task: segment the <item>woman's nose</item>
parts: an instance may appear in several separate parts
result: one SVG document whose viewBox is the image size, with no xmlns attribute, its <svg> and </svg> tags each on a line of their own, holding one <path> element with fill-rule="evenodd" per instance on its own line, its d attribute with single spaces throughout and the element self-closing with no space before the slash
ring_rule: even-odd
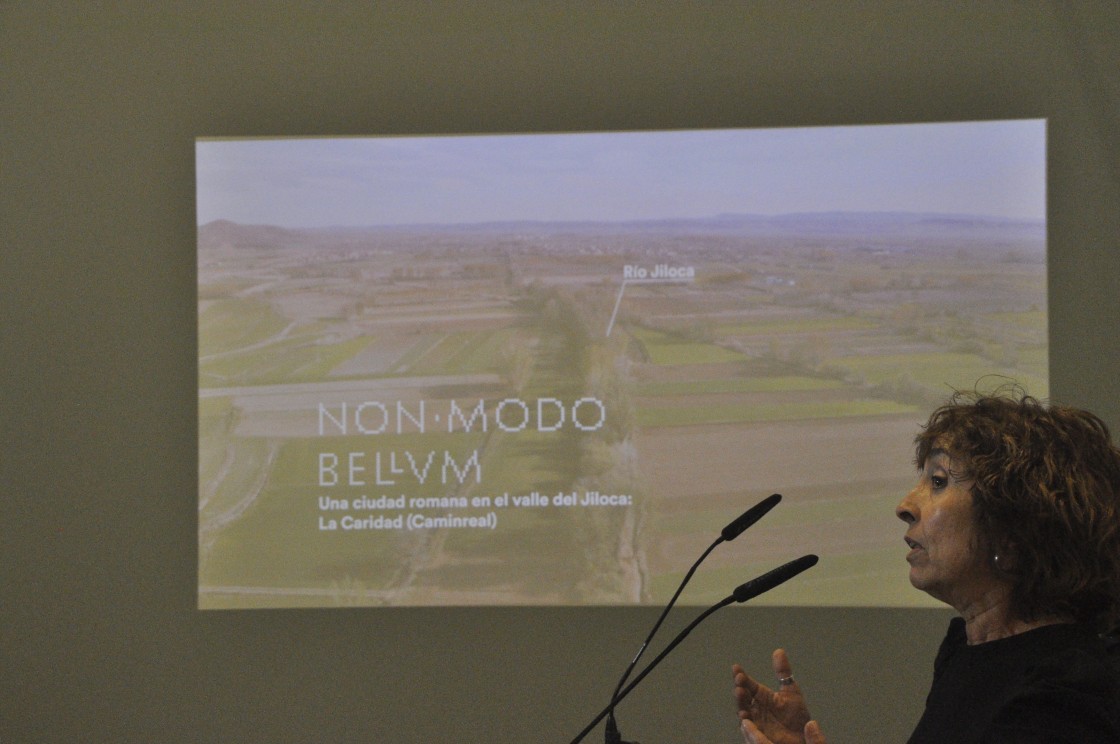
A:
<svg viewBox="0 0 1120 744">
<path fill-rule="evenodd" d="M 911 490 L 895 508 L 895 513 L 897 517 L 908 524 L 913 523 L 916 519 L 916 509 L 913 504 L 913 492 Z"/>
</svg>

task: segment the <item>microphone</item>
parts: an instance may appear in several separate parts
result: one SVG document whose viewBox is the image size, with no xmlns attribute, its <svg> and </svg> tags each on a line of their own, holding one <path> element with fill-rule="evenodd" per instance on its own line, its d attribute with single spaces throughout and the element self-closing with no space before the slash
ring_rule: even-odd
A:
<svg viewBox="0 0 1120 744">
<path fill-rule="evenodd" d="M 781 495 L 775 493 L 758 503 L 726 526 L 721 532 L 721 541 L 729 541 L 733 540 L 758 521 L 782 499 Z"/>
<path fill-rule="evenodd" d="M 819 559 L 817 555 L 809 554 L 789 562 L 737 587 L 731 595 L 731 599 L 737 603 L 742 603 L 771 590 L 802 572 L 815 565 Z"/>
<path fill-rule="evenodd" d="M 769 571 L 762 575 L 736 587 L 730 598 L 737 602 L 745 602 L 767 592 L 780 584 L 784 584 L 802 571 L 814 567 L 819 558 L 813 555 L 808 555 L 789 562 Z"/>
<path fill-rule="evenodd" d="M 620 691 L 672 607 L 700 564 L 719 544 L 733 540 L 758 521 L 782 499 L 781 495 L 775 493 L 755 505 L 723 528 L 720 536 L 708 547 L 687 572 L 678 588 L 662 612 L 649 634 L 624 672 L 615 689 L 609 709 L 605 734 L 605 744 L 623 744 L 613 713 L 614 704 Z"/>
<path fill-rule="evenodd" d="M 703 612 L 679 633 L 653 661 L 643 669 L 631 683 L 615 695 L 610 704 L 599 713 L 569 744 L 577 744 L 605 717 L 613 711 L 614 706 L 620 702 L 701 622 L 714 612 L 730 604 L 745 602 L 776 587 L 816 564 L 819 559 L 817 555 L 809 554 L 789 562 L 739 586 L 728 596 Z"/>
</svg>

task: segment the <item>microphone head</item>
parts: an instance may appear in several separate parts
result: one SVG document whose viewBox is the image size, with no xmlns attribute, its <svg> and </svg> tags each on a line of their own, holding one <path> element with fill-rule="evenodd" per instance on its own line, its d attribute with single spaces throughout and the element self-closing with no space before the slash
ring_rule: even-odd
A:
<svg viewBox="0 0 1120 744">
<path fill-rule="evenodd" d="M 737 587 L 730 597 L 736 602 L 744 602 L 770 590 L 785 582 L 816 564 L 819 559 L 817 555 L 809 554 L 789 562 Z"/>
<path fill-rule="evenodd" d="M 781 494 L 773 494 L 752 507 L 726 526 L 721 532 L 722 539 L 727 542 L 734 539 L 760 519 L 782 499 Z"/>
</svg>

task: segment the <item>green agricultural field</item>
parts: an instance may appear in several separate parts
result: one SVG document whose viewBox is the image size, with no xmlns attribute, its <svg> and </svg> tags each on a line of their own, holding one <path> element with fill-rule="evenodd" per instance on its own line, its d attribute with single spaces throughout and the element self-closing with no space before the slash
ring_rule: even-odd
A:
<svg viewBox="0 0 1120 744">
<path fill-rule="evenodd" d="M 199 525 L 200 535 L 212 536 L 213 532 L 229 515 L 236 514 L 240 503 L 259 485 L 268 465 L 271 446 L 267 440 L 235 438 L 232 432 L 238 421 L 238 413 L 229 398 L 200 399 L 199 412 L 199 426 L 202 437 L 199 452 Z"/>
<path fill-rule="evenodd" d="M 272 445 L 268 440 L 255 438 L 230 438 L 220 452 L 200 453 L 201 466 L 200 471 L 200 502 L 199 523 L 200 533 L 206 533 L 208 538 L 217 533 L 210 532 L 221 526 L 224 519 L 234 517 L 238 512 L 239 506 L 253 495 L 263 482 L 272 452 Z"/>
<path fill-rule="evenodd" d="M 831 317 L 827 316 L 821 317 L 814 317 L 770 319 L 731 324 L 723 324 L 716 326 L 715 333 L 720 336 L 736 336 L 821 333 L 878 329 L 878 324 L 871 319 L 839 316 Z"/>
<path fill-rule="evenodd" d="M 445 367 L 448 374 L 467 374 L 493 372 L 497 363 L 501 358 L 500 351 L 515 332 L 514 329 L 498 329 L 478 332 L 456 334 L 463 338 L 463 342 L 458 351 L 447 362 Z"/>
<path fill-rule="evenodd" d="M 288 323 L 283 317 L 274 312 L 267 303 L 246 299 L 214 300 L 199 316 L 199 358 L 246 347 L 269 339 L 284 329 Z"/>
<path fill-rule="evenodd" d="M 356 338 L 334 344 L 308 343 L 306 338 L 289 338 L 263 347 L 206 360 L 200 364 L 200 387 L 247 385 L 260 385 L 319 381 L 327 378 L 331 370 L 361 351 L 371 342 L 365 338 Z"/>
<path fill-rule="evenodd" d="M 495 329 L 482 331 L 465 331 L 445 334 L 435 343 L 427 347 L 422 355 L 410 360 L 412 366 L 409 370 L 410 374 L 419 376 L 434 375 L 469 374 L 494 372 L 502 345 L 515 333 L 515 329 Z"/>
<path fill-rule="evenodd" d="M 201 441 L 208 441 L 212 439 L 224 439 L 232 429 L 235 409 L 230 398 L 226 397 L 199 398 L 199 432 Z"/>
<path fill-rule="evenodd" d="M 994 313 L 988 314 L 986 317 L 1000 322 L 1012 324 L 1028 329 L 1036 329 L 1041 332 L 1045 333 L 1047 326 L 1047 313 L 1043 310 L 1031 310 L 1033 311 L 1016 312 Z"/>
<path fill-rule="evenodd" d="M 852 401 L 790 402 L 764 405 L 746 404 L 699 405 L 687 407 L 658 408 L 654 406 L 643 406 L 638 412 L 638 423 L 644 427 L 657 427 L 785 421 L 830 418 L 887 415 L 915 412 L 914 406 L 883 400 L 858 400 Z"/>
<path fill-rule="evenodd" d="M 639 328 L 631 331 L 632 335 L 643 345 L 650 361 L 658 365 L 680 365 L 717 363 L 743 360 L 744 356 L 737 352 L 709 343 L 687 340 L 660 332 Z"/>
<path fill-rule="evenodd" d="M 568 487 L 579 468 L 579 454 L 561 432 L 544 433 L 527 430 L 515 433 L 494 433 L 489 437 L 483 461 L 485 490 L 490 493 L 503 493 L 520 494 L 535 490 L 547 493 Z"/>
<path fill-rule="evenodd" d="M 1017 382 L 1034 395 L 1044 397 L 1048 394 L 1046 381 L 1044 377 L 1018 369 L 1002 368 L 975 354 L 950 352 L 946 351 L 858 357 L 837 357 L 829 360 L 828 364 L 841 368 L 871 384 L 888 384 L 905 379 L 934 390 L 944 390 L 947 396 L 952 390 L 971 390 L 985 378 L 997 382 L 992 376 L 1001 376 Z"/>
<path fill-rule="evenodd" d="M 384 440 L 367 437 L 325 437 L 312 440 L 290 440 L 283 445 L 264 487 L 248 511 L 222 531 L 211 551 L 201 585 L 240 585 L 272 587 L 320 587 L 348 579 L 360 581 L 368 588 L 377 588 L 393 575 L 393 568 L 399 560 L 404 535 L 392 530 L 341 532 L 319 531 L 319 517 L 331 517 L 330 512 L 321 510 L 320 495 L 349 500 L 361 496 L 399 495 L 398 491 L 417 497 L 442 496 L 455 492 L 459 479 L 454 469 L 444 468 L 443 452 L 448 452 L 461 470 L 468 461 L 471 446 L 478 444 L 478 437 L 461 433 L 452 435 L 395 435 L 389 448 Z M 338 456 L 338 464 L 330 478 L 337 476 L 341 482 L 333 488 L 319 485 L 320 453 Z M 356 462 L 366 470 L 355 473 L 366 486 L 347 486 L 349 452 L 365 453 Z M 376 452 L 382 452 L 382 480 L 397 479 L 400 487 L 376 486 Z M 395 452 L 402 473 L 388 473 L 388 450 Z M 377 516 L 377 512 L 339 512 L 348 514 Z M 412 452 L 416 466 L 403 453 Z"/>
<path fill-rule="evenodd" d="M 360 496 L 475 496 L 491 500 L 500 495 L 522 496 L 536 491 L 548 497 L 573 488 L 573 482 L 585 474 L 584 438 L 572 435 L 572 430 L 504 432 L 491 422 L 485 434 L 478 422 L 473 432 L 410 433 L 387 436 L 347 436 L 278 440 L 230 438 L 235 413 L 228 400 L 200 403 L 205 430 L 220 436 L 215 445 L 237 448 L 239 458 L 261 471 L 270 446 L 279 448 L 274 464 L 261 481 L 253 485 L 231 471 L 216 491 L 252 501 L 247 508 L 241 503 L 236 517 L 206 530 L 209 545 L 199 571 L 201 587 L 252 587 L 241 594 L 204 592 L 206 605 L 296 606 L 310 596 L 342 603 L 371 603 L 371 592 L 403 590 L 416 597 L 453 588 L 522 598 L 572 592 L 588 571 L 580 541 L 586 532 L 582 510 L 553 507 L 495 507 L 501 529 L 494 532 L 474 530 L 420 530 L 320 531 L 320 519 L 377 515 L 381 512 L 325 509 L 319 497 L 351 501 Z M 428 375 L 489 371 L 515 329 L 497 329 L 487 332 L 461 332 L 428 339 L 420 365 Z M 546 335 L 533 344 L 534 362 L 523 397 L 575 398 L 581 389 L 561 335 Z M 529 548 L 533 557 L 513 563 L 494 560 L 496 543 Z M 490 512 L 490 508 L 418 510 L 427 516 L 468 515 Z M 357 476 L 365 485 L 346 485 L 349 452 L 359 452 Z M 339 479 L 338 485 L 321 485 L 320 457 L 324 452 L 339 464 L 327 470 L 327 482 Z M 471 477 L 461 484 L 461 470 L 475 451 L 479 484 Z M 205 471 L 207 481 L 218 476 L 220 456 L 216 451 Z M 378 485 L 377 454 L 382 456 L 382 477 L 395 481 L 393 485 Z M 390 452 L 397 457 L 395 472 L 386 472 Z M 397 585 L 404 564 L 410 566 L 405 585 Z M 455 463 L 450 471 L 442 468 L 445 451 Z M 401 510 L 384 511 L 385 516 L 396 516 Z M 406 459 L 411 451 L 418 464 Z M 428 452 L 437 453 L 429 465 Z"/>
<path fill-rule="evenodd" d="M 1034 346 L 1025 348 L 1019 348 L 1017 351 L 1016 368 L 1022 370 L 1019 374 L 1024 378 L 1023 383 L 1026 387 L 1038 396 L 1045 396 L 1048 388 L 1047 384 L 1049 372 L 1049 354 L 1047 346 Z"/>
<path fill-rule="evenodd" d="M 394 370 L 416 373 L 413 368 L 430 350 L 439 344 L 444 334 L 432 332 L 423 334 L 417 338 L 397 361 Z"/>
<path fill-rule="evenodd" d="M 637 386 L 637 394 L 643 396 L 696 395 L 727 393 L 761 393 L 802 392 L 841 389 L 846 385 L 838 380 L 822 379 L 803 376 L 774 376 L 770 377 L 734 378 L 643 383 Z"/>
</svg>

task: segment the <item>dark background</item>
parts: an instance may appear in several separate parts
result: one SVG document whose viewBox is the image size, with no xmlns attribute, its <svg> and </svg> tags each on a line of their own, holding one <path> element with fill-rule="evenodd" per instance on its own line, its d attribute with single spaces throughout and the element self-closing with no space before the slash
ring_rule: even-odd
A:
<svg viewBox="0 0 1120 744">
<path fill-rule="evenodd" d="M 194 140 L 199 136 L 406 134 L 801 125 L 1045 117 L 1049 120 L 1051 391 L 1056 400 L 1092 408 L 1119 430 L 1120 218 L 1120 5 L 1110 2 L 822 2 L 342 2 L 0 3 L 0 235 L 3 384 L 0 461 L 0 742 L 567 742 L 598 710 L 655 618 L 656 609 L 433 609 L 206 612 L 196 611 L 197 437 Z M 727 609 L 710 618 L 618 711 L 624 734 L 645 742 L 738 742 L 728 680 L 733 659 L 766 675 L 772 645 L 788 647 L 812 705 L 834 742 L 902 742 L 918 717 L 948 610 Z M 674 631 L 692 615 L 683 609 L 664 630 Z"/>
</svg>

